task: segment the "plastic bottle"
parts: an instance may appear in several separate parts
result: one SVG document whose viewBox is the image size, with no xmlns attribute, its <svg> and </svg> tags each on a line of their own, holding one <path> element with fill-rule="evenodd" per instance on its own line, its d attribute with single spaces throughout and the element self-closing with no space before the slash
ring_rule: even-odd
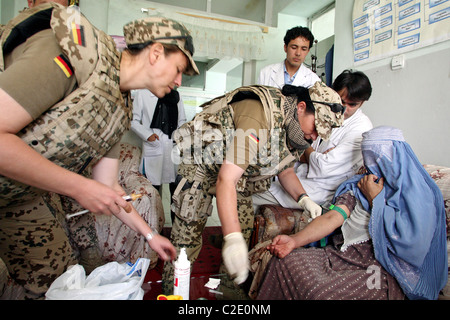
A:
<svg viewBox="0 0 450 320">
<path fill-rule="evenodd" d="M 189 300 L 190 278 L 190 262 L 187 258 L 186 252 L 185 248 L 182 248 L 179 255 L 178 259 L 174 263 L 175 270 L 174 271 L 174 295 L 178 295 L 183 297 L 183 300 Z"/>
</svg>

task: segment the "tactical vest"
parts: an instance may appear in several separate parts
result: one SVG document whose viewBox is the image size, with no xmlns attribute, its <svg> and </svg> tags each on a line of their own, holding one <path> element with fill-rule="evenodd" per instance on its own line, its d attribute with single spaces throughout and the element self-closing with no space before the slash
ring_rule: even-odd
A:
<svg viewBox="0 0 450 320">
<path fill-rule="evenodd" d="M 185 124 L 175 131 L 173 136 L 181 154 L 179 171 L 183 170 L 183 163 L 202 164 L 196 172 L 189 172 L 186 177 L 191 183 L 192 180 L 201 181 L 210 173 L 218 173 L 220 165 L 213 161 L 205 161 L 208 153 L 204 151 L 217 146 L 219 150 L 223 145 L 229 145 L 233 137 L 234 128 L 232 103 L 245 99 L 257 99 L 262 103 L 269 130 L 269 137 L 279 136 L 275 138 L 276 144 L 266 143 L 260 150 L 264 155 L 264 160 L 248 166 L 237 185 L 237 191 L 247 195 L 267 190 L 270 186 L 271 178 L 290 166 L 292 162 L 299 159 L 300 153 L 290 149 L 286 143 L 286 139 L 284 126 L 285 122 L 284 112 L 285 98 L 277 88 L 253 85 L 238 88 L 220 97 L 214 99 L 202 105 L 203 111 L 196 115 L 193 120 Z M 201 139 L 201 149 L 199 143 L 198 139 Z M 217 153 L 222 152 L 217 149 Z"/>
<path fill-rule="evenodd" d="M 37 32 L 36 28 L 46 29 L 51 28 L 67 62 L 77 80 L 78 88 L 31 123 L 17 135 L 39 154 L 56 164 L 71 171 L 80 173 L 96 164 L 121 138 L 125 130 L 129 129 L 132 115 L 131 101 L 128 94 L 123 96 L 119 87 L 120 55 L 112 38 L 96 28 L 75 8 L 66 8 L 54 3 L 49 3 L 25 11 L 9 22 L 3 30 L 0 41 L 0 72 L 4 71 L 4 61 L 5 47 L 10 52 L 18 45 Z M 0 175 L 0 207 L 22 203 L 34 198 L 42 191 Z M 38 19 L 37 26 L 32 19 Z M 19 26 L 21 32 L 17 32 Z"/>
</svg>

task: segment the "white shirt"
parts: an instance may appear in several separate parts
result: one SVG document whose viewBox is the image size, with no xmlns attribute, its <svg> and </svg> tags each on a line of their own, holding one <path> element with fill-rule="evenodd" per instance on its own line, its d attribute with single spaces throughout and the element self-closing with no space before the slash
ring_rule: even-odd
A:
<svg viewBox="0 0 450 320">
<path fill-rule="evenodd" d="M 258 80 L 258 85 L 264 85 L 276 87 L 282 89 L 285 84 L 284 72 L 285 70 L 285 62 L 284 62 L 269 65 L 260 70 L 260 74 Z M 308 88 L 314 85 L 318 81 L 322 80 L 313 72 L 309 69 L 302 63 L 293 81 L 292 85 L 296 86 L 300 86 Z"/>
<path fill-rule="evenodd" d="M 316 151 L 311 153 L 309 159 L 309 164 L 301 163 L 296 169 L 296 173 L 306 192 L 311 199 L 318 204 L 323 204 L 332 200 L 335 192 L 339 185 L 354 175 L 363 164 L 361 149 L 362 133 L 366 132 L 373 128 L 372 122 L 359 108 L 350 118 L 346 119 L 341 127 L 333 129 L 329 141 L 321 141 L 320 137 L 313 142 L 312 146 Z M 292 208 L 299 208 L 297 202 L 286 192 L 278 181 L 273 182 L 269 190 L 283 207 Z M 325 154 L 324 152 L 334 147 L 334 149 Z"/>
<path fill-rule="evenodd" d="M 134 96 L 133 107 L 133 119 L 131 123 L 131 128 L 142 140 L 142 158 L 139 169 L 142 174 L 145 167 L 145 174 L 148 180 L 154 185 L 158 185 L 170 183 L 175 181 L 177 168 L 172 160 L 172 156 L 173 140 L 159 129 L 154 129 L 150 128 L 158 98 L 146 89 L 141 90 L 137 90 Z M 186 122 L 184 106 L 181 96 L 178 105 L 178 127 Z M 152 142 L 146 140 L 154 133 L 158 135 L 159 139 Z"/>
</svg>

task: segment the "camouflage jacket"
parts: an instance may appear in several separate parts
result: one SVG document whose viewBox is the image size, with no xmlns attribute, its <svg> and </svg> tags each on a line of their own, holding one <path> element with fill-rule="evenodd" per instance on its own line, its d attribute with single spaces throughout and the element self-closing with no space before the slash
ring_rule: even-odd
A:
<svg viewBox="0 0 450 320">
<path fill-rule="evenodd" d="M 247 98 L 261 100 L 268 125 L 267 142 L 258 146 L 258 155 L 247 168 L 237 185 L 237 190 L 246 195 L 264 191 L 269 189 L 272 177 L 292 165 L 294 161 L 299 159 L 302 152 L 290 148 L 286 142 L 285 119 L 284 108 L 287 101 L 279 89 L 263 86 L 254 85 L 241 87 L 225 95 L 212 100 L 201 106 L 204 110 L 195 116 L 193 120 L 180 127 L 173 135 L 181 154 L 179 172 L 183 175 L 187 175 L 180 171 L 189 172 L 186 177 L 189 181 L 194 180 L 194 175 L 199 173 L 184 168 L 183 164 L 198 164 L 206 175 L 217 174 L 221 164 L 227 156 L 227 148 L 235 134 L 232 103 Z M 209 181 L 209 186 L 213 186 L 216 181 Z"/>
<path fill-rule="evenodd" d="M 38 153 L 56 164 L 71 171 L 81 173 L 85 169 L 94 165 L 119 141 L 125 130 L 129 129 L 132 115 L 131 101 L 128 94 L 122 94 L 119 87 L 120 55 L 112 38 L 96 28 L 75 8 L 66 8 L 54 3 L 49 3 L 22 12 L 4 27 L 0 40 L 0 72 L 4 71 L 4 60 L 5 48 L 19 41 L 24 32 L 14 32 L 18 26 L 29 25 L 33 28 L 32 19 L 38 19 L 41 30 L 51 27 L 64 53 L 59 57 L 66 67 L 68 73 L 76 77 L 78 88 L 60 102 L 53 106 L 17 134 L 24 141 Z M 0 207 L 24 202 L 40 194 L 39 190 L 0 175 Z M 47 22 L 48 18 L 48 23 L 42 24 L 42 20 Z"/>
</svg>

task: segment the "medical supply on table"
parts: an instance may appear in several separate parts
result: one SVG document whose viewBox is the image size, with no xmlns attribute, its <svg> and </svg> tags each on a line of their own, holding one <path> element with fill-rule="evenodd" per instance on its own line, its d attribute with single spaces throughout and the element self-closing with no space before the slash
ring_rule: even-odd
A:
<svg viewBox="0 0 450 320">
<path fill-rule="evenodd" d="M 220 284 L 220 279 L 213 278 L 209 278 L 209 281 L 205 284 L 205 288 L 206 287 L 210 289 L 217 289 L 217 288 Z"/>
<path fill-rule="evenodd" d="M 191 273 L 190 265 L 190 261 L 187 259 L 186 250 L 185 248 L 182 248 L 179 255 L 178 259 L 174 263 L 174 295 L 178 295 L 182 296 L 183 300 L 189 300 L 190 280 L 190 271 Z"/>
<path fill-rule="evenodd" d="M 177 295 L 164 295 L 160 294 L 162 295 L 158 295 L 157 300 L 183 300 L 183 298 L 181 296 Z"/>
<path fill-rule="evenodd" d="M 143 194 L 134 194 L 133 192 L 133 194 L 125 196 L 123 196 L 123 199 L 129 202 L 129 201 L 133 201 L 143 196 L 141 195 Z M 70 218 L 84 214 L 90 211 L 88 210 L 84 210 L 71 214 L 66 215 L 66 219 L 70 219 Z"/>
</svg>

